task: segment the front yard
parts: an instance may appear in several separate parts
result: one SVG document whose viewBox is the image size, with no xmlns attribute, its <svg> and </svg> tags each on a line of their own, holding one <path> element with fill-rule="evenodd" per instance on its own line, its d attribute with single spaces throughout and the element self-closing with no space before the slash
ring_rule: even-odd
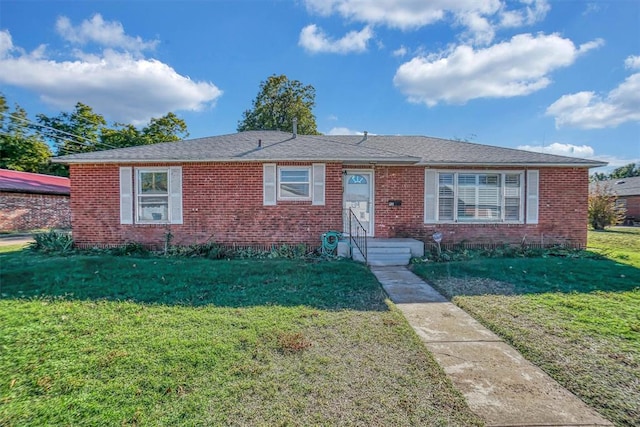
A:
<svg viewBox="0 0 640 427">
<path fill-rule="evenodd" d="M 349 262 L 312 262 L 281 260 L 212 260 L 180 258 L 147 258 L 75 255 L 66 257 L 38 255 L 13 247 L 0 254 L 0 426 L 85 425 L 456 425 L 467 426 L 480 424 L 397 310 L 385 301 L 385 295 L 372 274 L 363 266 Z"/>
<path fill-rule="evenodd" d="M 511 343 L 529 359 L 542 368 L 559 382 L 616 424 L 622 426 L 638 425 L 640 418 L 640 228 L 617 227 L 605 232 L 590 232 L 588 252 L 564 256 L 549 256 L 541 258 L 483 258 L 470 261 L 422 264 L 414 266 L 414 272 L 424 277 L 457 304 Z"/>
</svg>

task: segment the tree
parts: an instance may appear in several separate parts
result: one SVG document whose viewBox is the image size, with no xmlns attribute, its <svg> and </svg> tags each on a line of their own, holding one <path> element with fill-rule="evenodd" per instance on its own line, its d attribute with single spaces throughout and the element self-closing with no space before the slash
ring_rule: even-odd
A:
<svg viewBox="0 0 640 427">
<path fill-rule="evenodd" d="M 626 213 L 626 209 L 617 203 L 617 197 L 608 184 L 600 182 L 596 182 L 591 186 L 588 198 L 588 217 L 590 225 L 596 230 L 602 230 L 606 227 L 623 222 Z"/>
<path fill-rule="evenodd" d="M 612 179 L 620 179 L 624 178 L 640 176 L 640 163 L 631 163 L 614 169 L 611 173 L 607 175 L 601 172 L 597 172 L 590 176 L 591 181 L 602 181 Z"/>
<path fill-rule="evenodd" d="M 104 128 L 101 135 L 101 142 L 106 145 L 117 148 L 142 145 L 147 145 L 164 142 L 174 142 L 184 139 L 189 136 L 186 123 L 171 112 L 160 118 L 152 118 L 147 126 L 139 130 L 135 126 L 128 124 L 114 124 L 115 128 Z"/>
<path fill-rule="evenodd" d="M 299 80 L 289 80 L 286 75 L 273 75 L 261 83 L 259 93 L 253 101 L 253 109 L 244 111 L 242 120 L 238 122 L 237 130 L 241 132 L 251 130 L 279 130 L 287 132 L 293 132 L 293 119 L 297 117 L 297 133 L 308 135 L 318 135 L 316 120 L 312 110 L 315 105 L 315 88 L 310 85 L 303 85 Z"/>
<path fill-rule="evenodd" d="M 181 119 L 177 117 L 174 113 L 171 112 L 160 118 L 152 118 L 147 126 L 142 129 L 142 133 L 147 144 L 150 144 L 162 142 L 175 142 L 187 138 L 189 134 L 186 123 Z"/>
<path fill-rule="evenodd" d="M 13 114 L 10 112 L 4 95 L 0 94 L 0 168 L 8 169 L 27 172 L 42 173 L 47 171 L 50 158 L 52 154 L 51 150 L 38 133 L 31 129 L 26 111 L 16 104 Z"/>
<path fill-rule="evenodd" d="M 63 112 L 55 117 L 49 117 L 43 114 L 37 114 L 38 121 L 42 126 L 42 132 L 46 138 L 50 140 L 57 149 L 57 154 L 60 155 L 83 152 L 89 152 L 109 148 L 101 144 L 100 137 L 101 133 L 106 127 L 107 123 L 103 116 L 94 112 L 92 108 L 85 104 L 78 102 L 72 112 Z"/>
<path fill-rule="evenodd" d="M 640 176 L 640 164 L 630 163 L 626 165 L 615 169 L 614 169 L 610 175 L 610 179 L 618 179 L 632 177 Z"/>
<path fill-rule="evenodd" d="M 88 105 L 78 102 L 72 112 L 63 112 L 56 116 L 50 117 L 43 114 L 37 114 L 37 124 L 28 120 L 26 112 L 17 105 L 14 113 L 10 113 L 5 97 L 0 93 L 0 167 L 18 170 L 45 173 L 63 176 L 68 176 L 68 166 L 49 162 L 52 155 L 62 155 L 149 144 L 178 141 L 188 136 L 187 126 L 184 121 L 171 112 L 159 118 L 153 118 L 141 130 L 130 124 L 115 124 L 110 128 L 104 117 L 96 112 Z"/>
<path fill-rule="evenodd" d="M 162 142 L 171 142 L 181 140 L 188 136 L 187 126 L 184 121 L 171 112 L 159 118 L 152 118 L 144 128 L 140 129 L 130 124 L 115 123 L 112 127 L 107 126 L 107 122 L 102 115 L 95 113 L 91 107 L 78 101 L 73 112 L 64 112 L 54 117 L 48 117 L 43 114 L 38 114 L 38 120 L 42 125 L 43 132 L 57 149 L 59 155 L 151 144 Z"/>
</svg>

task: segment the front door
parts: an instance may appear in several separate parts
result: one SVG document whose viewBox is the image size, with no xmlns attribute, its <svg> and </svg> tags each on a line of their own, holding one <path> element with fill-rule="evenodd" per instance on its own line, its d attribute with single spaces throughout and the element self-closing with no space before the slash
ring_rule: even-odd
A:
<svg viewBox="0 0 640 427">
<path fill-rule="evenodd" d="M 355 170 L 351 171 L 345 171 L 343 175 L 344 183 L 343 203 L 344 213 L 344 233 L 349 234 L 349 209 L 353 212 L 355 216 L 365 229 L 368 236 L 373 236 L 374 225 L 373 208 L 373 171 L 368 171 Z"/>
</svg>

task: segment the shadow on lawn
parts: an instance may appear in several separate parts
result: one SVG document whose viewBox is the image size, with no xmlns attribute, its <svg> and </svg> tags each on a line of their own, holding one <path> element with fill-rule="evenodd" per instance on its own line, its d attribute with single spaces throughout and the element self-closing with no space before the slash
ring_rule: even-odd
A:
<svg viewBox="0 0 640 427">
<path fill-rule="evenodd" d="M 386 295 L 372 274 L 363 265 L 347 261 L 321 262 L 308 262 L 293 260 L 219 260 L 172 258 L 144 258 L 77 255 L 64 257 L 37 255 L 24 250 L 0 255 L 0 299 L 33 298 L 59 298 L 71 300 L 125 300 L 148 304 L 199 306 L 211 305 L 225 307 L 278 306 L 306 306 L 327 310 L 388 310 L 385 301 Z"/>
<path fill-rule="evenodd" d="M 623 292 L 640 289 L 640 269 L 635 267 L 603 258 L 594 253 L 592 257 L 575 258 L 567 257 L 523 258 L 486 258 L 458 262 L 423 264 L 413 266 L 413 271 L 425 279 L 448 298 L 456 296 L 495 295 L 517 295 L 556 292 L 560 293 Z"/>
</svg>

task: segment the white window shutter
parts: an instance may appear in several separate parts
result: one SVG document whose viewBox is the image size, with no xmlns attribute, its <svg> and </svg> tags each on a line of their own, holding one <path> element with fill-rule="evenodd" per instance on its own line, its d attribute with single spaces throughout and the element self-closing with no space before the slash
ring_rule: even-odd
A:
<svg viewBox="0 0 640 427">
<path fill-rule="evenodd" d="M 437 220 L 436 211 L 437 203 L 438 177 L 436 171 L 427 169 L 425 172 L 425 186 L 424 209 L 424 223 L 435 223 Z"/>
<path fill-rule="evenodd" d="M 263 205 L 276 205 L 276 164 L 263 164 Z"/>
<path fill-rule="evenodd" d="M 120 224 L 133 224 L 133 175 L 133 171 L 131 167 L 120 167 L 119 172 L 120 196 Z"/>
<path fill-rule="evenodd" d="M 313 164 L 312 168 L 313 182 L 312 205 L 325 205 L 325 164 Z"/>
<path fill-rule="evenodd" d="M 539 170 L 527 170 L 527 188 L 526 193 L 527 197 L 526 218 L 526 223 L 531 224 L 538 224 L 539 200 Z"/>
<path fill-rule="evenodd" d="M 170 222 L 173 224 L 183 224 L 182 193 L 182 167 L 169 167 L 170 181 L 170 189 L 169 193 L 170 203 L 169 202 L 170 210 Z"/>
</svg>

